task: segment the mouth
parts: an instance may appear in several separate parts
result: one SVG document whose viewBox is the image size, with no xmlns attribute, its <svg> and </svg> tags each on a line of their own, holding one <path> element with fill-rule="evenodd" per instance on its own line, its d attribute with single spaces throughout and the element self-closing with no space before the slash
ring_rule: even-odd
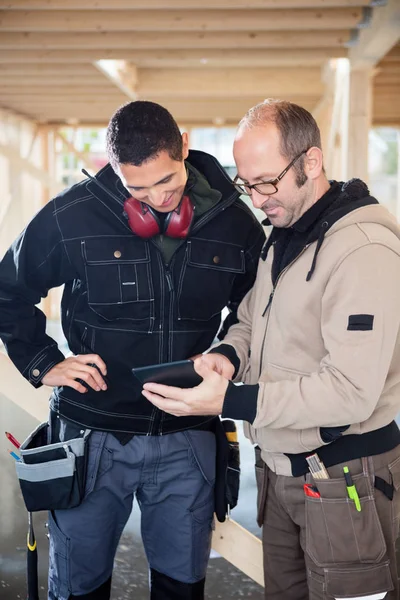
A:
<svg viewBox="0 0 400 600">
<path fill-rule="evenodd" d="M 263 207 L 263 211 L 268 215 L 272 215 L 276 213 L 279 209 L 281 207 L 277 206 L 272 206 L 270 207 Z"/>
<path fill-rule="evenodd" d="M 172 193 L 167 199 L 163 201 L 161 206 L 164 207 L 165 207 L 169 206 L 172 202 L 174 195 L 174 193 Z"/>
</svg>

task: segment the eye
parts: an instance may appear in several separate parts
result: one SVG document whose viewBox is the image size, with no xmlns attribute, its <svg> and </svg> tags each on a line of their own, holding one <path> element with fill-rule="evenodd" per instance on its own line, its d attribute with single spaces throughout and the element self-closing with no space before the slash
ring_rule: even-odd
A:
<svg viewBox="0 0 400 600">
<path fill-rule="evenodd" d="M 159 186 L 160 185 L 170 182 L 172 178 L 172 176 L 169 176 L 167 177 L 161 181 L 159 182 Z"/>
</svg>

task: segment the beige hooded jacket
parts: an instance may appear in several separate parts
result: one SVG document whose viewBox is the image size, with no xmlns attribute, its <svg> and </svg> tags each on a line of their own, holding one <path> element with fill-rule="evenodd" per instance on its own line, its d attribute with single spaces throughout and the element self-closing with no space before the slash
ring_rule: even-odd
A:
<svg viewBox="0 0 400 600">
<path fill-rule="evenodd" d="M 319 251 L 312 277 L 307 281 L 317 242 L 310 244 L 280 275 L 273 290 L 271 279 L 273 246 L 265 261 L 260 260 L 256 283 L 241 303 L 238 313 L 239 323 L 231 327 L 223 343 L 233 346 L 241 363 L 235 381 L 259 385 L 256 417 L 252 425 L 245 423 L 245 432 L 252 442 L 261 446 L 263 460 L 278 474 L 292 475 L 290 462 L 285 453 L 303 453 L 325 445 L 319 428 L 350 425 L 343 435 L 360 434 L 381 428 L 393 421 L 400 409 L 400 229 L 388 211 L 377 203 L 354 210 L 334 223 L 327 232 Z"/>
</svg>

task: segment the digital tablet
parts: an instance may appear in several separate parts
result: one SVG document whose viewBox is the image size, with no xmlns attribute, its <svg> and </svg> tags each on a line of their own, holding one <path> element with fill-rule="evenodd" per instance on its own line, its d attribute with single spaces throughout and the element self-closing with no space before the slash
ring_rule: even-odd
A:
<svg viewBox="0 0 400 600">
<path fill-rule="evenodd" d="M 142 384 L 152 382 L 182 388 L 191 388 L 200 384 L 204 379 L 196 373 L 192 359 L 186 360 L 147 366 L 132 369 L 133 374 Z"/>
</svg>

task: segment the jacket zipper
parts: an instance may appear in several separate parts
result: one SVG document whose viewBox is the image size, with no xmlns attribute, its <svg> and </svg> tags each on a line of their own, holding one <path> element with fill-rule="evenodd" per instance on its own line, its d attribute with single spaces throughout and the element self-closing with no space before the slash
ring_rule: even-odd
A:
<svg viewBox="0 0 400 600">
<path fill-rule="evenodd" d="M 260 378 L 263 366 L 264 351 L 265 343 L 269 324 L 271 309 L 272 302 L 278 285 L 282 277 L 287 271 L 300 257 L 306 250 L 310 244 L 307 244 L 292 262 L 284 268 L 278 276 L 269 297 L 267 305 L 262 314 L 263 318 L 265 316 L 268 310 L 268 315 L 263 338 L 261 349 L 259 373 Z"/>
<path fill-rule="evenodd" d="M 235 193 L 221 203 L 219 203 L 202 217 L 199 220 L 192 229 L 191 234 L 197 231 L 207 223 L 213 219 L 215 215 L 224 210 L 228 206 L 233 203 L 233 199 L 236 199 L 237 194 Z M 168 323 L 168 340 L 170 339 L 171 331 L 171 324 L 173 316 L 174 294 L 174 288 L 172 274 L 167 265 L 163 262 L 164 267 L 164 271 L 166 278 L 170 295 L 170 299 Z M 162 435 L 162 428 L 163 422 L 161 410 L 157 409 L 156 415 L 148 435 L 155 435 L 158 429 L 158 435 Z M 187 242 L 186 238 L 176 248 L 173 253 L 169 262 L 170 266 L 174 256 L 181 246 Z M 151 240 L 154 246 L 161 255 L 162 257 L 162 252 L 156 243 L 152 240 Z M 170 360 L 169 349 L 165 355 L 165 361 Z"/>
</svg>

